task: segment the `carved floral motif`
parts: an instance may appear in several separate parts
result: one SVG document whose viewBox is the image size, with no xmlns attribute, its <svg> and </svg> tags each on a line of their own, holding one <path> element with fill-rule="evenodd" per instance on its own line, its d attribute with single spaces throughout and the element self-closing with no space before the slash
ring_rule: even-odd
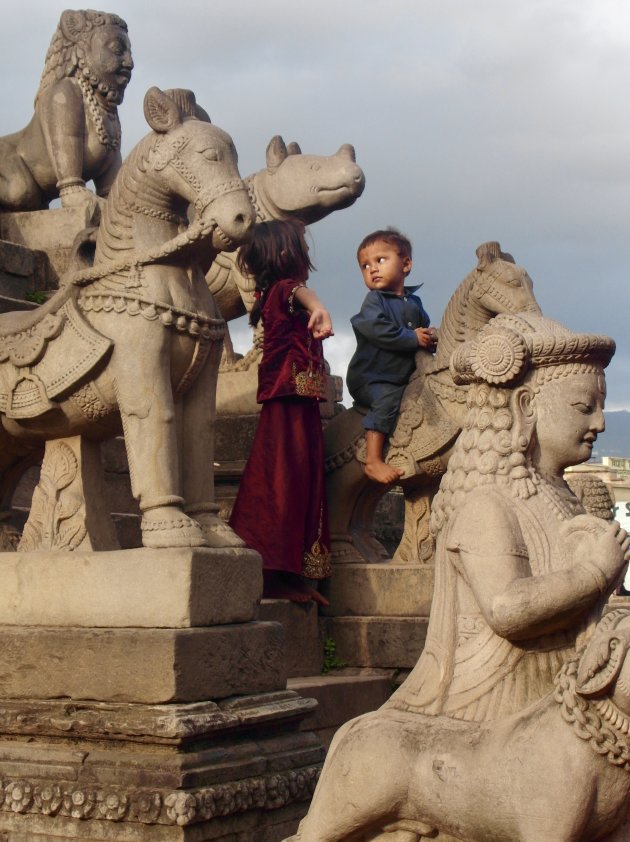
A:
<svg viewBox="0 0 630 842">
<path fill-rule="evenodd" d="M 94 819 L 116 822 L 125 821 L 153 824 L 185 826 L 256 809 L 275 810 L 293 802 L 309 800 L 314 791 L 320 771 L 319 764 L 301 769 L 280 772 L 264 777 L 256 777 L 202 788 L 192 791 L 174 791 L 140 790 L 112 786 L 101 790 L 19 780 L 4 780 L 0 786 L 0 812 L 26 813 L 53 816 L 58 814 L 77 819 Z"/>
</svg>

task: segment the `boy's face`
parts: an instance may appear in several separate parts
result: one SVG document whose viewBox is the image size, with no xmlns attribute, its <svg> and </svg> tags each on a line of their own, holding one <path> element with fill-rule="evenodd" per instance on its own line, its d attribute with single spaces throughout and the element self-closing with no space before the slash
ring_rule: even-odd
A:
<svg viewBox="0 0 630 842">
<path fill-rule="evenodd" d="M 365 284 L 371 290 L 385 290 L 399 295 L 403 294 L 405 280 L 412 267 L 412 262 L 410 258 L 401 256 L 394 245 L 381 241 L 377 241 L 362 249 L 359 253 L 358 260 Z"/>
</svg>

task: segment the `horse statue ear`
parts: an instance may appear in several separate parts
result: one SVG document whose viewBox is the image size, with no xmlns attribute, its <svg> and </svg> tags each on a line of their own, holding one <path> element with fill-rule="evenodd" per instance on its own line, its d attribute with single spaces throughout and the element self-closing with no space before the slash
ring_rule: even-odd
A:
<svg viewBox="0 0 630 842">
<path fill-rule="evenodd" d="M 628 646 L 627 641 L 614 631 L 604 636 L 593 636 L 580 660 L 577 676 L 576 689 L 579 694 L 585 696 L 591 696 L 600 694 L 607 690 L 617 677 L 625 659 Z"/>
<path fill-rule="evenodd" d="M 152 129 L 156 132 L 162 134 L 166 133 L 182 123 L 182 118 L 179 109 L 174 101 L 157 87 L 153 86 L 146 93 L 144 100 L 144 115 L 147 122 Z"/>
<path fill-rule="evenodd" d="M 269 172 L 274 172 L 288 156 L 288 151 L 283 139 L 279 134 L 273 137 L 268 145 L 266 152 L 266 165 Z"/>
<path fill-rule="evenodd" d="M 85 30 L 85 17 L 81 11 L 66 10 L 62 14 L 60 20 L 60 26 L 63 36 L 70 42 L 75 43 L 81 38 Z"/>
</svg>

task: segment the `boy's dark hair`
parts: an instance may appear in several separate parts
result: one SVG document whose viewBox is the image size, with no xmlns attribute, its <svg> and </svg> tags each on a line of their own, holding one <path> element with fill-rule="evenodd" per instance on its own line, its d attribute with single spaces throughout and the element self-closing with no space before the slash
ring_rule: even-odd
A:
<svg viewBox="0 0 630 842">
<path fill-rule="evenodd" d="M 310 260 L 305 235 L 305 227 L 297 219 L 263 221 L 254 225 L 245 243 L 241 246 L 237 260 L 238 270 L 254 277 L 256 291 L 262 295 L 277 281 L 287 279 L 306 280 L 308 274 L 314 267 Z M 256 327 L 261 315 L 261 307 L 258 299 L 250 314 L 250 324 Z"/>
<path fill-rule="evenodd" d="M 384 242 L 394 247 L 401 257 L 412 259 L 412 246 L 410 240 L 394 227 L 388 227 L 387 229 L 379 230 L 373 232 L 367 235 L 360 244 L 357 250 L 357 259 L 358 259 L 360 251 L 376 242 Z"/>
</svg>

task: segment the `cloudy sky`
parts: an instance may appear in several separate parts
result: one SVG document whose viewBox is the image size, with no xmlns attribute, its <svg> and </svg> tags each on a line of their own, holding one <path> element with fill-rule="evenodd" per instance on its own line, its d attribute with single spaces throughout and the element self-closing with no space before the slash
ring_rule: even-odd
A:
<svg viewBox="0 0 630 842">
<path fill-rule="evenodd" d="M 244 175 L 263 167 L 265 146 L 275 133 L 300 142 L 303 151 L 331 155 L 343 143 L 353 143 L 368 184 L 357 204 L 311 227 L 317 270 L 311 283 L 331 309 L 337 335 L 326 344 L 333 370 L 342 373 L 353 344 L 347 320 L 358 308 L 365 292 L 353 258 L 358 241 L 369 231 L 392 223 L 408 234 L 414 245 L 414 281 L 424 283 L 423 301 L 436 324 L 457 283 L 474 267 L 476 246 L 496 239 L 530 272 L 543 312 L 575 329 L 606 333 L 615 337 L 619 348 L 609 371 L 609 409 L 630 409 L 630 102 L 630 6 L 626 0 L 434 0 L 237 0 L 229 4 L 202 0 L 115 0 L 103 10 L 119 13 L 128 23 L 136 67 L 121 110 L 125 153 L 145 134 L 141 102 L 148 86 L 192 88 L 216 124 L 233 134 Z M 10 133 L 28 123 L 45 53 L 66 0 L 24 0 L 3 8 L 0 134 Z M 247 328 L 237 323 L 235 331 L 242 341 Z"/>
</svg>

